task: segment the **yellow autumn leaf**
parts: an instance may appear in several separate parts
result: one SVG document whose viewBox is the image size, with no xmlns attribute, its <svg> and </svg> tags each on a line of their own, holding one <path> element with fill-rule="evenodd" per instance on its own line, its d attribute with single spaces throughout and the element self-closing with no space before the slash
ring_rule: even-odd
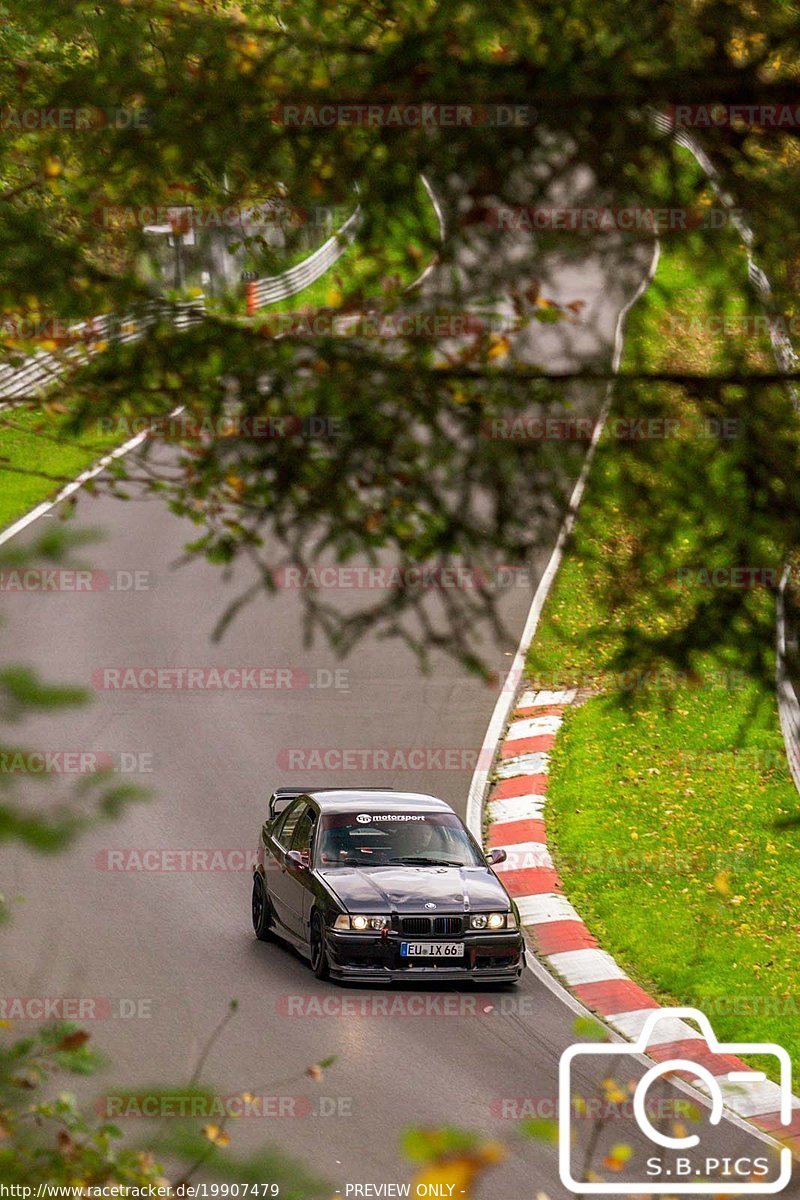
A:
<svg viewBox="0 0 800 1200">
<path fill-rule="evenodd" d="M 218 1125 L 212 1123 L 202 1127 L 202 1133 L 212 1144 L 220 1146 L 227 1146 L 230 1141 L 229 1135 L 222 1130 Z"/>
<path fill-rule="evenodd" d="M 717 873 L 714 879 L 714 889 L 722 895 L 727 896 L 731 894 L 730 879 L 730 872 L 722 870 Z"/>
<path fill-rule="evenodd" d="M 468 1158 L 458 1158 L 434 1165 L 417 1174 L 414 1178 L 412 1186 L 412 1194 L 445 1194 L 467 1196 L 478 1169 Z"/>
<path fill-rule="evenodd" d="M 612 1146 L 608 1154 L 603 1160 L 603 1165 L 609 1170 L 617 1172 L 622 1171 L 632 1155 L 632 1151 L 631 1147 L 625 1144 L 617 1144 Z"/>
<path fill-rule="evenodd" d="M 618 1083 L 613 1078 L 605 1078 L 602 1083 L 603 1092 L 605 1100 L 610 1103 L 620 1105 L 626 1103 L 627 1096 Z"/>
<path fill-rule="evenodd" d="M 492 342 L 487 353 L 487 358 L 491 360 L 506 356 L 510 348 L 510 343 L 508 339 L 504 337 L 493 337 Z"/>
<path fill-rule="evenodd" d="M 502 1161 L 505 1156 L 505 1148 L 498 1142 L 488 1142 L 474 1151 L 440 1161 L 429 1166 L 415 1176 L 412 1185 L 412 1194 L 431 1195 L 444 1194 L 463 1197 L 469 1200 L 470 1190 L 477 1177 L 486 1169 Z"/>
</svg>

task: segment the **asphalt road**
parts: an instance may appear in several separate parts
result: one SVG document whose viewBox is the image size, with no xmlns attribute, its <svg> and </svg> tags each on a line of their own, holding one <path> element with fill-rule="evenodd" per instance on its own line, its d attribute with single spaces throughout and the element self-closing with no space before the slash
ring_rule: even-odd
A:
<svg viewBox="0 0 800 1200">
<path fill-rule="evenodd" d="M 92 685 L 99 668 L 133 666 L 289 667 L 306 673 L 309 685 L 285 690 L 235 690 L 219 693 L 97 689 L 92 707 L 26 724 L 25 741 L 57 749 L 126 754 L 146 769 L 131 777 L 153 788 L 153 798 L 80 841 L 69 853 L 45 860 L 15 851 L 4 863 L 2 889 L 12 900 L 13 922 L 2 931 L 3 995 L 99 998 L 99 1018 L 91 1022 L 94 1043 L 108 1054 L 111 1065 L 83 1088 L 86 1094 L 185 1082 L 191 1075 L 208 1034 L 235 996 L 240 1009 L 205 1064 L 204 1078 L 221 1094 L 291 1095 L 286 1116 L 235 1122 L 234 1145 L 241 1152 L 271 1139 L 343 1190 L 348 1184 L 399 1182 L 410 1177 L 398 1137 L 405 1126 L 457 1124 L 507 1137 L 515 1115 L 551 1114 L 557 1098 L 559 1054 L 574 1041 L 574 1014 L 529 971 L 516 993 L 348 989 L 317 982 L 301 960 L 284 946 L 257 943 L 249 927 L 250 873 L 242 856 L 229 855 L 230 870 L 108 870 L 109 863 L 130 863 L 129 850 L 254 849 L 270 791 L 279 783 L 378 784 L 436 792 L 463 814 L 474 759 L 497 695 L 442 656 L 425 677 L 412 654 L 398 642 L 367 639 L 343 663 L 324 645 L 303 647 L 296 591 L 248 607 L 218 646 L 208 636 L 228 596 L 247 579 L 239 567 L 230 586 L 206 563 L 173 566 L 194 528 L 167 513 L 159 502 L 80 497 L 77 522 L 106 529 L 108 539 L 90 552 L 93 568 L 144 573 L 142 590 L 10 595 L 3 609 L 2 660 L 35 664 L 50 678 Z M 561 262 L 551 284 L 553 298 L 587 301 L 575 345 L 590 337 L 592 357 L 609 356 L 618 312 L 640 279 L 649 252 L 641 247 L 610 271 L 597 261 Z M 484 1194 L 516 1200 L 543 1191 L 561 1198 L 555 1146 L 525 1141 L 495 1170 Z M 290 752 L 321 748 L 368 751 L 359 770 L 289 770 Z M 510 630 L 518 636 L 546 557 L 544 550 L 524 583 L 508 588 L 501 607 Z M 382 770 L 373 752 L 402 748 L 432 756 L 406 770 Z M 716 1146 L 764 1149 L 732 1126 L 716 1133 Z M 332 1054 L 339 1061 L 319 1082 L 302 1076 L 305 1067 Z M 552 330 L 531 326 L 524 354 L 535 359 Z M 501 674 L 516 646 L 486 646 Z M 388 996 L 406 1005 L 399 1016 L 380 1012 Z M 584 389 L 582 401 L 596 412 L 603 397 Z M 346 1003 L 367 1007 L 367 1016 L 337 1012 Z M 129 1017 L 101 1015 L 124 1000 Z M 320 999 L 333 1007 L 321 1015 L 306 1015 Z M 457 752 L 448 766 L 440 758 L 444 749 Z"/>
</svg>

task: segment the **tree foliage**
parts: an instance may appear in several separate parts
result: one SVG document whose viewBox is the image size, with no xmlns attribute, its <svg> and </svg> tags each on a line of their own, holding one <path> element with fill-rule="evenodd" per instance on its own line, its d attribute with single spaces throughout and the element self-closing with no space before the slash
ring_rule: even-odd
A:
<svg viewBox="0 0 800 1200">
<path fill-rule="evenodd" d="M 623 206 L 700 213 L 722 206 L 708 179 L 651 117 L 677 107 L 718 170 L 718 189 L 747 213 L 757 259 L 773 280 L 775 309 L 793 316 L 798 233 L 793 219 L 798 123 L 781 118 L 793 104 L 798 72 L 798 22 L 792 6 L 758 7 L 736 0 L 692 4 L 524 3 L 480 7 L 467 0 L 356 4 L 303 0 L 298 4 L 141 0 L 70 4 L 6 5 L 1 99 L 6 127 L 0 151 L 0 305 L 14 314 L 74 316 L 133 311 L 149 297 L 153 283 L 137 270 L 146 238 L 140 225 L 109 229 L 96 216 L 105 204 L 141 209 L 164 200 L 173 184 L 190 187 L 194 205 L 245 204 L 278 192 L 297 206 L 361 204 L 360 251 L 373 267 L 335 298 L 337 313 L 478 312 L 486 320 L 481 332 L 453 339 L 347 337 L 304 331 L 276 337 L 264 325 L 218 311 L 189 335 L 158 325 L 141 343 L 108 353 L 71 381 L 65 395 L 77 423 L 139 414 L 162 420 L 182 404 L 197 427 L 230 411 L 242 420 L 236 437 L 182 435 L 180 453 L 147 469 L 150 484 L 203 527 L 190 552 L 224 564 L 252 557 L 257 575 L 249 597 L 276 586 L 276 568 L 288 561 L 310 564 L 384 554 L 397 565 L 465 563 L 484 579 L 498 564 L 521 563 L 551 539 L 585 446 L 494 441 L 483 432 L 498 413 L 598 412 L 609 372 L 608 344 L 557 373 L 531 346 L 529 331 L 537 322 L 587 323 L 579 294 L 571 310 L 549 294 L 542 263 L 599 262 L 610 277 L 620 259 L 644 251 L 653 234 L 548 229 L 527 240 L 498 225 L 498 210 Z M 346 650 L 367 628 L 404 636 L 420 651 L 439 644 L 477 668 L 482 650 L 477 631 L 500 627 L 492 588 L 430 598 L 402 584 L 349 618 L 310 589 L 304 592 L 309 632 L 320 629 Z M 785 429 L 791 418 L 777 385 L 732 357 L 720 370 L 699 375 L 677 370 L 672 381 L 702 417 L 721 405 L 742 415 L 767 408 Z M 408 258 L 437 264 L 426 284 L 408 294 L 385 266 L 384 230 L 399 202 L 415 194 L 420 173 L 431 181 L 446 219 L 443 241 L 422 221 Z M 629 653 L 685 658 L 699 645 L 730 640 L 739 597 L 704 598 L 676 646 L 653 646 L 634 629 Z M 748 463 L 719 443 L 739 487 L 760 505 L 762 475 L 788 495 L 797 458 L 794 442 L 781 436 L 765 451 L 760 436 L 748 447 Z M 447 123 L 341 120 L 320 127 L 316 116 L 324 105 L 412 105 L 423 101 L 460 105 L 468 116 Z M 29 110 L 106 113 L 91 129 L 18 128 L 12 114 Z M 327 421 L 335 436 L 256 436 L 247 422 L 259 416 Z M 778 559 L 796 544 L 795 504 L 769 504 L 766 530 Z M 652 405 L 654 393 L 643 371 L 624 390 L 633 412 Z M 757 554 L 737 521 L 720 533 L 731 554 Z M 649 499 L 655 518 L 671 511 L 667 484 Z M 697 117 L 716 103 L 728 107 L 722 120 Z M 760 105 L 757 116 L 733 112 L 731 105 Z"/>
</svg>

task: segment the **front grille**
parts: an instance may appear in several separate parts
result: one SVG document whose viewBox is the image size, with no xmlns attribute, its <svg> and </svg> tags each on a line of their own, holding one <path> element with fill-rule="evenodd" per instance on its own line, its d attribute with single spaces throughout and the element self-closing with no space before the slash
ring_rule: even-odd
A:
<svg viewBox="0 0 800 1200">
<path fill-rule="evenodd" d="M 401 931 L 403 934 L 416 935 L 423 935 L 431 933 L 431 918 L 427 917 L 405 917 L 401 919 Z"/>
<path fill-rule="evenodd" d="M 401 932 L 408 935 L 421 936 L 428 935 L 445 936 L 463 933 L 463 918 L 459 916 L 441 916 L 433 918 L 424 916 L 401 917 Z"/>
<path fill-rule="evenodd" d="M 463 929 L 463 919 L 459 916 L 434 917 L 433 926 L 433 933 L 439 935 L 447 935 L 460 934 Z"/>
</svg>

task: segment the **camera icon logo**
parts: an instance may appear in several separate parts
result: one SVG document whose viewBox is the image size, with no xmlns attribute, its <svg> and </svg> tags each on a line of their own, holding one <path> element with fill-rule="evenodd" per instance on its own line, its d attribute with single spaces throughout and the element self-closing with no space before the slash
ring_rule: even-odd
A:
<svg viewBox="0 0 800 1200">
<path fill-rule="evenodd" d="M 702 1085 L 710 1100 L 709 1124 L 716 1127 L 722 1119 L 726 1094 L 735 1112 L 737 1099 L 740 1115 L 756 1111 L 747 1104 L 748 1088 L 773 1087 L 762 1070 L 732 1070 L 717 1076 L 707 1066 L 684 1057 L 661 1061 L 647 1070 L 636 1085 L 632 1105 L 633 1117 L 651 1152 L 658 1148 L 671 1154 L 671 1169 L 649 1167 L 660 1159 L 648 1157 L 646 1177 L 629 1181 L 588 1181 L 574 1178 L 571 1162 L 574 1136 L 573 1082 L 576 1067 L 597 1080 L 609 1077 L 615 1068 L 646 1052 L 658 1023 L 689 1018 L 698 1026 L 710 1054 L 772 1056 L 778 1061 L 779 1095 L 774 1111 L 779 1109 L 781 1126 L 789 1127 L 792 1113 L 791 1062 L 786 1049 L 774 1043 L 719 1043 L 707 1016 L 695 1008 L 683 1007 L 654 1010 L 646 1020 L 635 1043 L 576 1043 L 562 1053 L 559 1068 L 559 1167 L 562 1184 L 576 1195 L 706 1194 L 724 1195 L 774 1194 L 784 1189 L 793 1175 L 791 1150 L 785 1146 L 780 1149 L 778 1178 L 768 1178 L 767 1158 L 737 1159 L 735 1165 L 726 1167 L 725 1177 L 710 1178 L 723 1163 L 733 1164 L 733 1160 L 707 1156 L 701 1151 L 691 1158 L 684 1153 L 698 1148 L 700 1141 L 698 1134 L 672 1136 L 654 1127 L 648 1112 L 648 1091 L 671 1072 L 684 1072 Z M 766 1165 L 753 1171 L 753 1162 Z"/>
</svg>

